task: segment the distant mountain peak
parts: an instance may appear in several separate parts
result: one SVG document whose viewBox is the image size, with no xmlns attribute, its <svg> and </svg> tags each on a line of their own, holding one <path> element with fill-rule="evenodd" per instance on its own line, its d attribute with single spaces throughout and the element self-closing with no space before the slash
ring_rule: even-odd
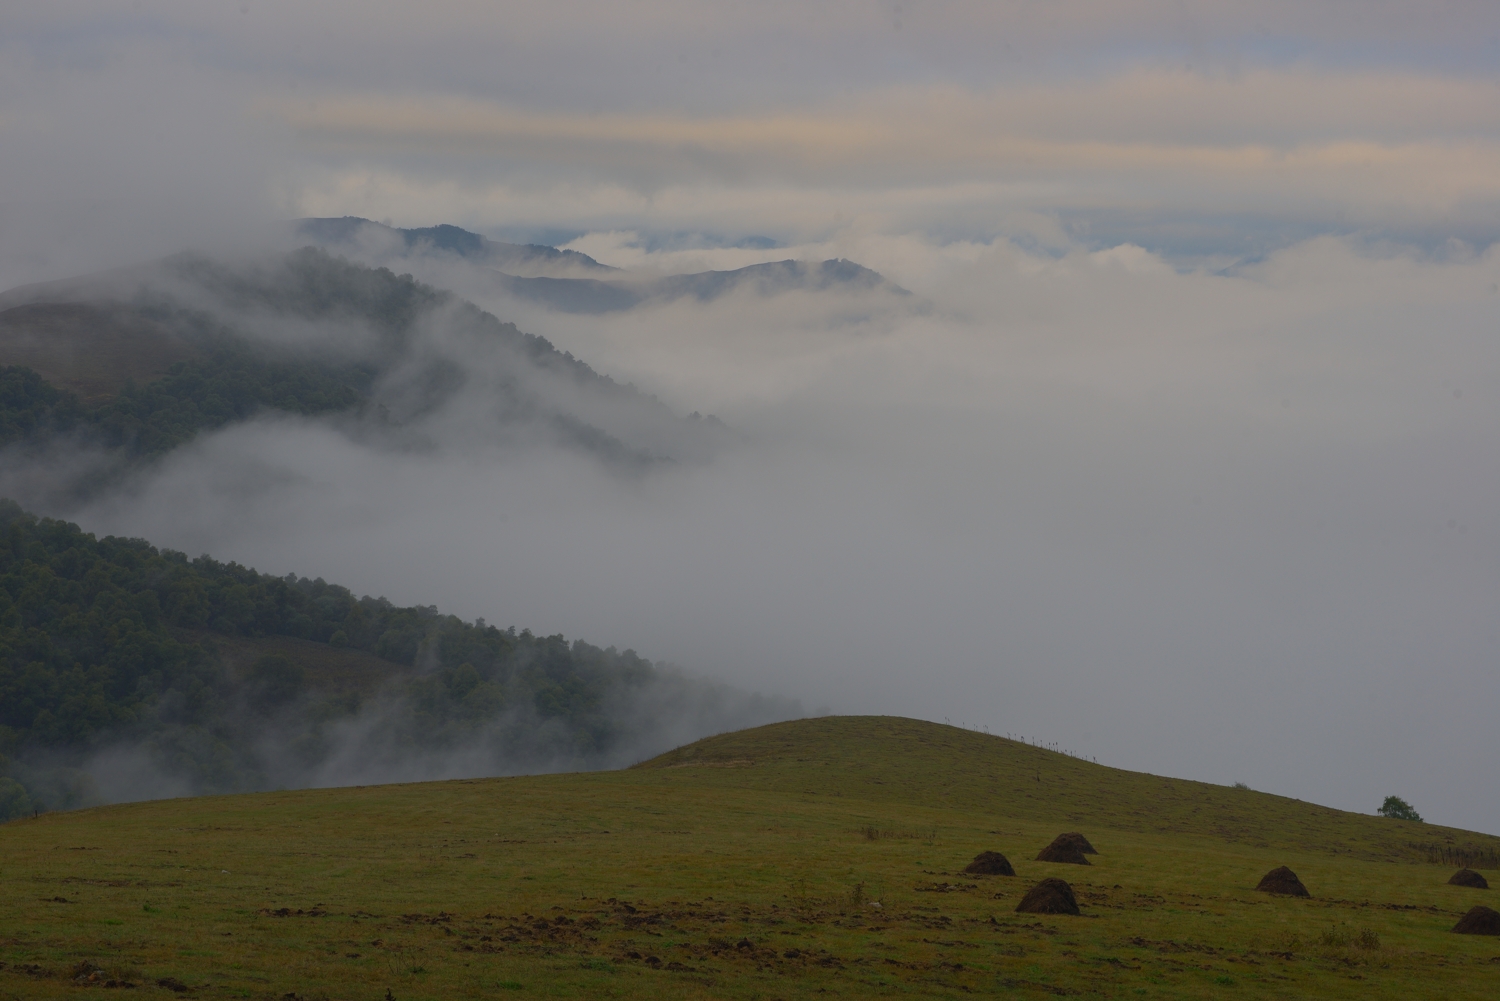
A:
<svg viewBox="0 0 1500 1001">
<path fill-rule="evenodd" d="M 399 255 L 433 253 L 446 253 L 483 265 L 514 273 L 528 273 L 536 276 L 587 273 L 607 274 L 620 271 L 582 253 L 539 244 L 516 244 L 490 240 L 481 235 L 450 224 L 413 228 L 398 228 L 359 217 L 312 217 L 295 220 L 295 234 L 326 248 L 337 249 L 341 247 L 372 248 Z"/>
<path fill-rule="evenodd" d="M 451 224 L 402 229 L 354 216 L 331 218 L 307 218 L 296 221 L 296 234 L 328 250 L 344 252 L 373 264 L 411 258 L 457 258 L 490 270 L 497 285 L 507 294 L 565 313 L 598 314 L 624 311 L 650 302 L 659 303 L 682 299 L 707 302 L 735 293 L 770 297 L 795 292 L 824 292 L 887 297 L 886 304 L 904 303 L 901 308 L 924 308 L 922 302 L 872 269 L 843 258 L 814 261 L 790 259 L 764 262 L 739 268 L 656 277 L 632 276 L 582 253 L 544 245 L 501 243 Z"/>
</svg>

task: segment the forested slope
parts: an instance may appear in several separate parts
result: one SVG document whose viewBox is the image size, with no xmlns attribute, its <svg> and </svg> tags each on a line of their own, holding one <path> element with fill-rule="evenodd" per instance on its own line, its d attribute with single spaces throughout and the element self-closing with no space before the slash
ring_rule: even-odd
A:
<svg viewBox="0 0 1500 1001">
<path fill-rule="evenodd" d="M 306 247 L 290 254 L 234 264 L 187 253 L 129 273 L 10 290 L 0 297 L 0 448 L 102 450 L 128 462 L 162 455 L 203 433 L 265 413 L 338 416 L 368 434 L 401 437 L 405 447 L 424 436 L 424 422 L 468 395 L 485 421 L 468 429 L 474 437 L 530 437 L 618 462 L 641 463 L 701 453 L 717 423 L 680 418 L 657 400 L 595 371 L 581 360 L 447 292 L 381 268 L 370 268 Z M 129 364 L 100 365 L 103 357 L 129 359 Z"/>
<path fill-rule="evenodd" d="M 11 784 L 0 803 L 13 814 L 34 805 L 66 805 L 112 796 L 90 785 L 96 754 L 104 748 L 128 749 L 140 795 L 231 790 L 466 773 L 483 774 L 620 764 L 688 735 L 795 714 L 795 706 L 745 696 L 659 667 L 633 653 L 457 619 L 432 607 L 401 607 L 316 579 L 271 576 L 240 565 L 158 549 L 139 539 L 97 538 L 66 522 L 30 516 L 10 501 L 0 501 L 0 751 L 12 781 L 27 787 L 24 798 Z M 276 651 L 239 665 L 216 648 L 214 638 L 284 637 L 366 654 L 368 685 L 328 684 L 316 659 Z"/>
</svg>

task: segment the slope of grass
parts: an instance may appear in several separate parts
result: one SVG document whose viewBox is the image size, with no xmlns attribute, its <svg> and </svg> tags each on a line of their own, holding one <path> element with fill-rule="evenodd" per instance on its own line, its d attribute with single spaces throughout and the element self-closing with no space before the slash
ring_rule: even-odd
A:
<svg viewBox="0 0 1500 1001">
<path fill-rule="evenodd" d="M 799 792 L 972 811 L 999 812 L 1012 817 L 1102 826 L 1121 831 L 1183 833 L 1263 847 L 1352 854 L 1367 858 L 1413 860 L 1427 855 L 1412 843 L 1441 843 L 1471 847 L 1488 855 L 1500 850 L 1500 839 L 1428 824 L 1417 826 L 1372 815 L 1355 814 L 1251 790 L 1149 775 L 1112 768 L 1015 741 L 953 727 L 888 717 L 827 717 L 767 726 L 709 738 L 635 766 L 641 770 L 702 768 L 691 780 L 694 785 Z"/>
<path fill-rule="evenodd" d="M 1500 984 L 1500 940 L 1448 934 L 1458 916 L 1490 893 L 1445 885 L 1450 869 L 1401 858 L 1408 828 L 1273 797 L 1105 769 L 959 729 L 900 719 L 820 718 L 712 738 L 627 771 L 189 799 L 47 815 L 0 826 L 0 998 L 76 996 L 75 972 L 139 985 L 138 996 L 391 999 L 510 997 L 606 998 L 1049 997 L 1494 997 Z M 1083 917 L 1018 915 L 1013 908 L 1029 885 L 1050 874 L 1072 881 Z M 1029 861 L 1056 833 L 1081 828 L 1101 851 L 1087 868 Z M 1271 898 L 1252 889 L 1264 871 L 1287 863 L 1313 891 L 1312 899 Z M 1006 852 L 1018 877 L 968 877 L 960 870 L 982 848 Z M 1240 835 L 1219 830 L 1224 812 L 1242 818 Z"/>
</svg>

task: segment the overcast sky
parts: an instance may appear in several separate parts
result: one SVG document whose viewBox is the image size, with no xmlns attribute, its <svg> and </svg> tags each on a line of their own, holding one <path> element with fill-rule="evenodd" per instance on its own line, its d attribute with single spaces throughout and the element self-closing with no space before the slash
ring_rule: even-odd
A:
<svg viewBox="0 0 1500 1001">
<path fill-rule="evenodd" d="M 855 321 L 810 300 L 667 308 L 615 319 L 560 317 L 499 300 L 484 305 L 686 411 L 717 412 L 750 444 L 713 463 L 627 486 L 564 457 L 397 459 L 352 447 L 318 426 L 267 424 L 205 442 L 129 501 L 83 513 L 84 526 L 345 582 L 357 589 L 620 646 L 832 709 L 921 715 L 1056 741 L 1111 764 L 1255 787 L 1367 812 L 1397 792 L 1431 819 L 1500 833 L 1494 716 L 1499 703 L 1500 343 L 1500 4 L 1477 2 L 752 3 L 50 3 L 0 6 L 0 285 L 58 277 L 193 247 L 244 246 L 289 216 L 354 214 L 408 226 L 453 222 L 494 236 L 562 241 L 616 265 L 676 272 L 795 257 L 851 257 L 926 297 L 932 312 Z M 227 470 L 278 469 L 255 493 Z"/>
</svg>

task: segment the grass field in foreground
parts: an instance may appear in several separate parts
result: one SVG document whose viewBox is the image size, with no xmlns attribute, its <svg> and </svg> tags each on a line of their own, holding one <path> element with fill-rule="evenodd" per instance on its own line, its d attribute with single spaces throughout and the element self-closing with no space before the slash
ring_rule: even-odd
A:
<svg viewBox="0 0 1500 1001">
<path fill-rule="evenodd" d="M 138 984 L 131 996 L 377 999 L 495 998 L 764 998 L 1021 996 L 1494 998 L 1500 995 L 1500 939 L 1448 933 L 1461 913 L 1499 893 L 1445 885 L 1453 867 L 1429 864 L 1416 841 L 1495 851 L 1500 838 L 1345 813 L 1261 793 L 1124 772 L 958 728 L 893 718 L 825 717 L 710 738 L 627 771 L 244 795 L 121 805 L 0 825 L 0 998 L 76 997 L 111 980 Z M 1085 915 L 1038 917 L 1013 912 L 1027 887 L 1052 874 L 1073 883 Z M 1088 867 L 1028 861 L 1062 830 L 1081 830 L 1101 852 Z M 1252 890 L 1266 870 L 1289 864 L 1313 893 L 1312 899 L 1275 898 Z M 982 849 L 1004 851 L 1018 877 L 965 877 L 960 869 Z M 79 963 L 101 969 L 94 988 L 74 983 Z"/>
</svg>

